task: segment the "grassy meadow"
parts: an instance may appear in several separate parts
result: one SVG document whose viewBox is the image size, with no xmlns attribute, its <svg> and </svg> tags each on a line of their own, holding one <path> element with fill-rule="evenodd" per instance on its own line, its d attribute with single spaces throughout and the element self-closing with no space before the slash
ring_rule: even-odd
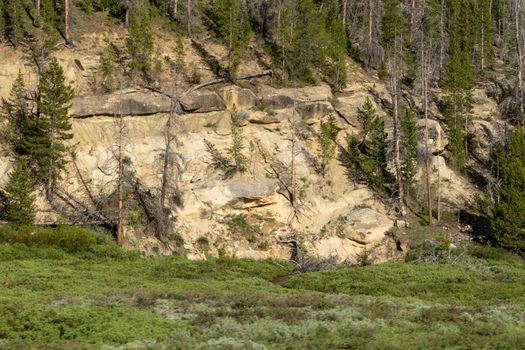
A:
<svg viewBox="0 0 525 350">
<path fill-rule="evenodd" d="M 99 234 L 85 239 L 81 245 L 68 245 L 59 239 L 65 235 L 47 231 L 23 238 L 14 238 L 0 230 L 0 300 L 0 349 L 385 349 L 525 349 L 525 265 L 522 259 L 494 248 L 473 247 L 464 256 L 432 263 L 408 262 L 346 268 L 290 276 L 293 266 L 284 262 L 239 260 L 229 257 L 193 262 L 180 257 L 145 259 L 134 253 L 124 253 L 108 239 Z M 83 238 L 85 232 L 78 230 L 77 234 Z"/>
</svg>

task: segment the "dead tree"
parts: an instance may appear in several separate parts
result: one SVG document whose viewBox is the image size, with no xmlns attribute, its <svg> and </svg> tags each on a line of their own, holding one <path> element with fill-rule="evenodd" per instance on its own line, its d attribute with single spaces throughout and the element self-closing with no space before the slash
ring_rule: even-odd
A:
<svg viewBox="0 0 525 350">
<path fill-rule="evenodd" d="M 432 203 L 431 178 L 431 156 L 428 144 L 429 140 L 428 121 L 428 116 L 429 112 L 428 105 L 428 90 L 430 71 L 431 50 L 426 50 L 424 44 L 421 53 L 421 78 L 422 90 L 424 105 L 425 131 L 424 137 L 425 151 L 424 159 L 425 165 L 425 179 L 427 198 L 427 207 L 428 211 L 429 225 L 432 225 L 433 218 Z"/>
<path fill-rule="evenodd" d="M 130 21 L 131 3 L 131 0 L 126 0 L 125 3 L 125 7 L 124 24 L 124 28 L 127 29 L 129 27 Z"/>
<path fill-rule="evenodd" d="M 167 208 L 168 196 L 171 192 L 175 192 L 176 199 L 179 205 L 181 204 L 180 195 L 178 189 L 178 185 L 182 171 L 181 160 L 181 155 L 176 153 L 173 149 L 173 144 L 180 144 L 178 137 L 172 130 L 176 123 L 176 117 L 179 113 L 180 107 L 176 99 L 172 99 L 172 104 L 170 113 L 167 119 L 164 131 L 164 138 L 165 146 L 162 155 L 162 166 L 161 185 L 156 220 L 155 237 L 159 239 L 165 234 L 167 227 Z"/>
<path fill-rule="evenodd" d="M 187 12 L 187 32 L 189 37 L 191 38 L 192 36 L 192 0 L 187 0 L 187 4 L 186 8 Z"/>
<path fill-rule="evenodd" d="M 405 216 L 406 212 L 404 204 L 404 186 L 401 165 L 400 139 L 399 124 L 399 91 L 398 80 L 399 68 L 396 57 L 390 57 L 388 61 L 390 77 L 390 91 L 392 99 L 392 113 L 393 135 L 392 141 L 393 143 L 393 159 L 395 170 L 395 175 L 396 179 L 398 196 L 397 199 L 399 207 L 399 215 Z"/>
<path fill-rule="evenodd" d="M 71 44 L 72 43 L 71 32 L 71 16 L 70 12 L 71 0 L 64 0 L 64 36 L 66 44 L 67 45 Z"/>
<path fill-rule="evenodd" d="M 124 242 L 123 221 L 123 205 L 124 183 L 124 138 L 126 129 L 123 112 L 122 100 L 122 96 L 119 97 L 119 114 L 116 121 L 117 133 L 117 152 L 116 156 L 117 164 L 117 245 L 122 246 Z M 122 75 L 121 73 L 120 82 L 121 89 L 122 87 Z M 119 93 L 122 94 L 122 88 Z"/>
<path fill-rule="evenodd" d="M 514 0 L 515 30 L 516 62 L 517 60 L 517 77 L 518 79 L 516 93 L 516 99 L 518 100 L 519 110 L 522 117 L 524 110 L 524 104 L 523 81 L 523 53 L 522 55 L 523 35 L 520 20 L 523 11 L 522 6 L 522 0 Z"/>
</svg>

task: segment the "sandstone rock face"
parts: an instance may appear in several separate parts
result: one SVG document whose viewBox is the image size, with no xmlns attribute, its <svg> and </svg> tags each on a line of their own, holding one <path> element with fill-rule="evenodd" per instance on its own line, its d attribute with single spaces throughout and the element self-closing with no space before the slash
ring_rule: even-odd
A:
<svg viewBox="0 0 525 350">
<path fill-rule="evenodd" d="M 71 114 L 77 118 L 81 118 L 95 116 L 118 116 L 121 114 L 124 116 L 148 115 L 162 113 L 169 113 L 171 106 L 171 99 L 163 95 L 131 90 L 127 91 L 123 91 L 111 94 L 75 97 L 72 102 Z"/>
<path fill-rule="evenodd" d="M 212 91 L 206 90 L 197 90 L 182 98 L 180 102 L 184 111 L 190 113 L 205 113 L 217 111 L 223 111 L 226 109 L 226 105 L 220 96 L 216 93 Z"/>
</svg>

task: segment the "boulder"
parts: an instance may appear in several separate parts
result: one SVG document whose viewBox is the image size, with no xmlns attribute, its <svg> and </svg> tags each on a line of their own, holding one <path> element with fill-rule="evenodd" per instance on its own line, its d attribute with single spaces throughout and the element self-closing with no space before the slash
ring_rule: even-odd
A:
<svg viewBox="0 0 525 350">
<path fill-rule="evenodd" d="M 238 86 L 232 85 L 233 86 L 228 86 L 219 90 L 219 93 L 227 107 L 230 111 L 235 106 L 239 110 L 248 110 L 252 108 L 257 105 L 258 99 L 254 93 L 250 89 L 242 88 Z"/>
<path fill-rule="evenodd" d="M 92 95 L 75 97 L 72 102 L 71 113 L 74 117 L 81 118 L 95 116 L 116 116 L 122 114 L 126 116 L 148 115 L 160 113 L 168 113 L 171 108 L 171 98 L 159 94 L 130 90 L 117 93 L 102 95 Z"/>
<path fill-rule="evenodd" d="M 225 191 L 232 198 L 228 201 L 227 205 L 235 209 L 247 209 L 269 205 L 276 203 L 276 193 L 278 186 L 275 180 L 263 178 L 259 179 L 237 178 L 239 179 L 234 179 L 227 183 Z"/>
<path fill-rule="evenodd" d="M 448 139 L 443 130 L 440 123 L 438 121 L 430 119 L 421 119 L 417 121 L 417 128 L 418 148 L 421 149 L 417 150 L 423 154 L 425 153 L 425 147 L 426 129 L 428 129 L 428 151 L 433 154 L 438 154 L 444 151 L 445 148 L 448 144 Z"/>
<path fill-rule="evenodd" d="M 194 113 L 205 113 L 217 111 L 222 111 L 226 110 L 226 106 L 224 102 L 218 94 L 212 91 L 208 90 L 199 90 L 191 93 L 180 100 L 182 108 L 185 112 Z"/>
<path fill-rule="evenodd" d="M 367 245 L 381 241 L 384 237 L 385 232 L 386 232 L 393 227 L 394 223 L 389 217 L 370 208 L 356 208 L 346 216 L 340 228 L 339 233 L 340 237 L 348 239 L 357 243 Z"/>
<path fill-rule="evenodd" d="M 278 89 L 264 85 L 259 92 L 259 97 L 265 106 L 274 109 L 283 109 L 292 107 L 294 102 L 297 102 L 298 104 L 310 102 L 330 101 L 333 96 L 330 87 L 327 85 L 299 88 L 288 88 Z"/>
<path fill-rule="evenodd" d="M 292 110 L 285 110 L 275 114 L 270 114 L 263 112 L 259 111 L 251 113 L 248 117 L 248 122 L 255 124 L 277 124 L 287 120 L 291 116 Z"/>
</svg>

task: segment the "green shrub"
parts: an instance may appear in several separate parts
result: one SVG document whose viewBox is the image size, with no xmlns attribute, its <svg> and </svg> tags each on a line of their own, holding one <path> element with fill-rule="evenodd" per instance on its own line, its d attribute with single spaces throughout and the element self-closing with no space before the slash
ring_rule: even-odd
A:
<svg viewBox="0 0 525 350">
<path fill-rule="evenodd" d="M 0 243 L 13 244 L 22 244 L 29 247 L 35 246 L 38 247 L 52 247 L 59 248 L 67 252 L 72 253 L 87 252 L 97 245 L 108 245 L 108 239 L 100 235 L 96 236 L 89 229 L 77 227 L 70 227 L 62 226 L 54 228 L 34 228 L 23 226 L 17 228 L 8 225 L 0 228 Z"/>
<path fill-rule="evenodd" d="M 471 256 L 482 259 L 500 261 L 517 261 L 517 256 L 510 253 L 504 249 L 499 247 L 495 247 L 488 245 L 480 245 L 476 244 L 469 247 L 468 252 Z"/>
<path fill-rule="evenodd" d="M 88 229 L 69 227 L 59 227 L 57 228 L 48 228 L 38 229 L 31 237 L 30 241 L 32 245 L 45 246 L 54 246 L 59 247 L 70 253 L 74 253 L 87 251 L 96 244 L 96 240 Z"/>
</svg>

